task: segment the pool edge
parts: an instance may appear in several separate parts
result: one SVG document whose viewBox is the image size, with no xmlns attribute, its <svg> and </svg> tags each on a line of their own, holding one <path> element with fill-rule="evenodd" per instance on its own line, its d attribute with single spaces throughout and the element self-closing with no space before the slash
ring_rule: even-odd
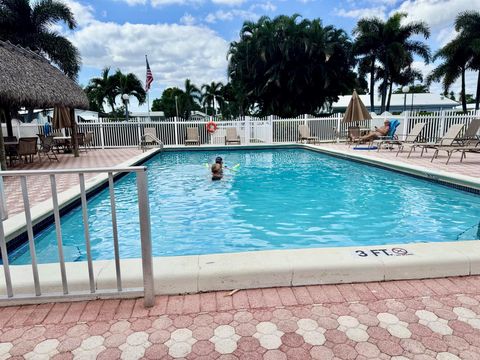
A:
<svg viewBox="0 0 480 360">
<path fill-rule="evenodd" d="M 239 289 L 350 283 L 476 275 L 480 274 L 480 240 L 458 242 L 436 243 L 434 248 L 431 243 L 420 243 L 340 248 L 321 248 L 290 250 L 273 250 L 253 252 L 170 257 L 157 257 L 153 258 L 155 289 L 156 295 L 168 295 Z M 116 284 L 114 260 L 95 260 L 95 274 L 97 291 L 114 288 Z M 122 259 L 122 281 L 125 288 L 141 288 L 143 283 L 141 259 Z M 72 290 L 88 290 L 89 282 L 86 262 L 67 263 L 67 277 Z M 11 265 L 10 269 L 16 286 L 14 291 L 18 294 L 33 292 L 33 282 L 30 265 Z M 62 287 L 57 264 L 40 264 L 39 268 L 40 278 L 49 280 L 42 285 L 42 292 L 61 292 Z M 5 285 L 0 283 L 0 295 L 5 293 Z"/>
</svg>

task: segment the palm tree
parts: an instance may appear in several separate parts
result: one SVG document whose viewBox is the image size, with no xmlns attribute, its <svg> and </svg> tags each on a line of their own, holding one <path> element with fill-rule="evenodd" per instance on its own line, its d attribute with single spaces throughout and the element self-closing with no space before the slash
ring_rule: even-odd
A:
<svg viewBox="0 0 480 360">
<path fill-rule="evenodd" d="M 423 22 L 413 22 L 406 24 L 402 24 L 402 20 L 408 15 L 404 13 L 396 13 L 384 22 L 377 18 L 360 20 L 353 33 L 357 35 L 356 43 L 354 47 L 356 55 L 363 55 L 361 62 L 361 69 L 369 68 L 370 75 L 377 71 L 376 66 L 377 61 L 382 66 L 383 70 L 382 75 L 381 96 L 381 113 L 385 112 L 388 88 L 391 87 L 392 76 L 401 69 L 409 66 L 409 60 L 415 55 L 422 57 L 427 64 L 430 59 L 430 52 L 429 47 L 420 41 L 411 39 L 414 35 L 419 35 L 427 39 L 430 34 L 428 26 Z M 372 100 L 373 95 L 372 76 L 371 78 L 370 95 Z"/>
<path fill-rule="evenodd" d="M 379 18 L 372 18 L 370 19 L 360 19 L 353 31 L 353 35 L 356 36 L 353 47 L 353 51 L 356 56 L 361 56 L 359 63 L 359 76 L 365 76 L 368 72 L 370 79 L 370 96 L 371 112 L 375 111 L 374 101 L 375 99 L 374 95 L 375 87 L 376 63 L 380 55 L 380 45 L 381 41 L 380 37 L 382 28 L 384 24 Z"/>
<path fill-rule="evenodd" d="M 463 43 L 463 39 L 459 37 L 456 38 L 437 51 L 432 60 L 440 59 L 444 60 L 427 76 L 427 84 L 430 84 L 434 81 L 439 81 L 443 79 L 442 84 L 444 89 L 444 93 L 448 93 L 450 87 L 460 76 L 461 80 L 461 94 L 462 108 L 464 112 L 467 112 L 465 89 L 465 73 L 468 66 L 469 53 L 469 48 Z"/>
<path fill-rule="evenodd" d="M 81 59 L 78 51 L 67 38 L 57 33 L 51 26 L 63 21 L 71 30 L 77 26 L 73 14 L 68 6 L 61 1 L 51 0 L 41 0 L 32 3 L 28 0 L 0 0 L 0 39 L 12 42 L 39 52 L 46 56 L 55 64 L 67 75 L 72 78 L 76 78 L 80 68 Z"/>
<path fill-rule="evenodd" d="M 116 96 L 121 96 L 124 94 L 135 97 L 141 106 L 146 100 L 146 93 L 143 84 L 134 73 L 123 74 L 118 68 L 116 72 L 112 77 L 115 87 L 115 92 Z"/>
<path fill-rule="evenodd" d="M 222 96 L 222 92 L 223 84 L 220 82 L 216 82 L 212 81 L 210 85 L 204 84 L 201 88 L 203 92 L 202 95 L 202 101 L 204 105 L 205 105 L 207 109 L 213 105 L 213 115 L 215 115 L 215 107 L 217 103 L 221 107 L 223 99 Z"/>
<path fill-rule="evenodd" d="M 114 113 L 115 109 L 115 100 L 117 95 L 118 95 L 115 82 L 113 76 L 109 74 L 110 70 L 110 67 L 105 67 L 102 71 L 101 77 L 96 78 L 92 78 L 89 83 L 85 90 L 88 98 L 94 101 L 98 106 L 101 111 L 104 111 L 103 105 L 106 100 L 109 105 Z"/>
<path fill-rule="evenodd" d="M 459 14 L 456 19 L 455 24 L 455 28 L 459 33 L 458 37 L 467 48 L 468 48 L 469 52 L 468 66 L 471 70 L 478 71 L 475 105 L 475 109 L 478 110 L 480 101 L 480 12 L 476 11 L 467 11 Z"/>
<path fill-rule="evenodd" d="M 191 111 L 197 106 L 198 106 L 197 101 L 201 101 L 201 93 L 200 89 L 192 83 L 190 79 L 186 79 L 185 82 L 184 98 L 183 103 L 185 111 L 185 120 L 189 119 L 191 115 Z"/>
<path fill-rule="evenodd" d="M 245 22 L 240 33 L 240 41 L 230 43 L 228 75 L 231 81 L 242 93 L 242 108 L 257 108 L 260 115 L 274 114 L 282 116 L 294 116 L 307 113 L 315 113 L 325 104 L 337 100 L 338 96 L 351 90 L 356 78 L 352 70 L 355 63 L 352 53 L 352 45 L 345 32 L 332 26 L 323 26 L 319 19 L 305 20 L 296 14 L 291 16 L 279 16 L 273 19 L 262 17 L 256 23 Z"/>
</svg>

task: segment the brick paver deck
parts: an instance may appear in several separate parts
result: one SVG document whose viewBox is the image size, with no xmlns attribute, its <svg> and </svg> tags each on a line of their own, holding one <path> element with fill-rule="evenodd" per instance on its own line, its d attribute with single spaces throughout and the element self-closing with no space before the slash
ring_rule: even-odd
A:
<svg viewBox="0 0 480 360">
<path fill-rule="evenodd" d="M 388 160 L 393 160 L 402 162 L 413 165 L 421 166 L 428 169 L 432 169 L 455 173 L 469 176 L 480 177 L 480 154 L 468 153 L 466 158 L 460 163 L 460 153 L 454 153 L 448 165 L 446 165 L 447 157 L 445 152 L 440 152 L 438 158 L 431 162 L 433 150 L 428 150 L 428 152 L 421 157 L 421 150 L 417 150 L 413 152 L 410 158 L 407 158 L 409 149 L 404 150 L 396 157 L 397 147 L 392 151 L 384 149 L 378 152 L 375 150 L 370 151 L 360 150 L 356 150 L 344 144 L 322 144 L 321 147 L 341 150 L 356 154 L 360 154 L 368 157 L 377 158 Z"/>
<path fill-rule="evenodd" d="M 336 359 L 414 359 L 419 360 L 480 359 L 480 276 L 440 279 L 243 290 L 232 295 L 222 292 L 157 297 L 155 307 L 144 309 L 142 300 L 102 300 L 86 302 L 47 304 L 6 308 L 0 309 L 0 358 L 27 359 L 118 359 L 170 359 L 175 358 L 198 359 L 317 359 L 321 360 Z M 480 156 L 470 154 L 464 164 L 460 164 L 457 157 L 447 167 L 442 157 L 430 164 L 430 158 L 419 158 L 418 154 L 407 160 L 405 154 L 395 159 L 395 153 L 371 151 L 364 154 L 472 176 L 480 176 Z M 92 151 L 78 159 L 71 157 L 62 159 L 59 164 L 45 162 L 42 166 L 79 167 L 115 165 L 139 153 L 134 149 Z M 49 198 L 49 185 L 46 179 L 32 179 L 31 186 L 33 203 Z M 7 179 L 6 184 L 10 209 L 21 211 L 19 186 Z M 67 178 L 60 182 L 61 190 L 70 187 L 77 179 Z M 345 145 L 325 145 L 345 149 Z"/>
<path fill-rule="evenodd" d="M 154 308 L 144 309 L 141 300 L 111 300 L 3 308 L 0 312 L 0 358 L 52 359 L 141 359 L 170 359 L 174 358 L 199 359 L 354 359 L 358 360 L 373 359 L 439 359 L 480 359 L 480 277 L 473 277 L 374 283 L 259 289 L 240 291 L 231 296 L 224 292 L 157 297 Z"/>
<path fill-rule="evenodd" d="M 91 150 L 85 153 L 81 152 L 80 157 L 76 158 L 71 154 L 58 154 L 59 161 L 49 161 L 46 157 L 42 157 L 42 161 L 39 161 L 37 156 L 33 163 L 26 164 L 20 163 L 8 170 L 24 170 L 57 169 L 87 168 L 115 166 L 120 164 L 135 156 L 139 155 L 142 151 L 136 148 L 126 148 L 124 149 Z M 29 191 L 29 195 L 30 205 L 33 206 L 51 197 L 50 181 L 48 176 L 27 177 L 27 184 Z M 7 206 L 10 215 L 24 211 L 22 194 L 19 179 L 5 178 L 5 192 L 7 199 Z M 62 192 L 74 186 L 79 184 L 78 175 L 60 175 L 56 177 L 58 192 Z M 86 179 L 96 176 L 96 174 L 85 174 Z"/>
</svg>

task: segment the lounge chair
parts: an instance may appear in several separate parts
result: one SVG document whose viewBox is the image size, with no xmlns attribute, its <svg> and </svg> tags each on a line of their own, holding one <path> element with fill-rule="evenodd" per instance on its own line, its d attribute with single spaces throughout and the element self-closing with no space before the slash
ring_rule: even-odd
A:
<svg viewBox="0 0 480 360">
<path fill-rule="evenodd" d="M 155 128 L 144 128 L 144 132 L 143 139 L 145 145 L 152 145 L 156 144 L 157 135 L 156 130 Z"/>
<path fill-rule="evenodd" d="M 33 162 L 33 157 L 37 154 L 38 150 L 37 145 L 38 137 L 34 136 L 36 137 L 28 137 L 20 138 L 18 143 L 18 147 L 17 154 L 20 159 L 24 156 L 25 163 L 32 162 Z"/>
<path fill-rule="evenodd" d="M 456 140 L 458 144 L 457 146 L 441 146 L 436 148 L 434 155 L 431 159 L 432 163 L 434 158 L 438 157 L 438 153 L 441 151 L 445 151 L 447 154 L 447 161 L 447 166 L 453 153 L 458 152 L 462 152 L 460 161 L 462 162 L 467 152 L 471 152 L 476 153 L 480 152 L 480 141 L 477 135 L 480 128 L 480 119 L 473 119 L 470 123 L 462 136 L 458 136 Z"/>
<path fill-rule="evenodd" d="M 392 141 L 398 141 L 398 136 L 396 135 L 396 131 L 398 127 L 400 124 L 399 120 L 396 119 L 390 120 L 390 122 L 389 131 L 386 136 L 380 136 L 379 138 L 372 141 L 371 142 L 370 146 L 377 146 L 377 150 L 379 151 L 380 150 L 382 145 L 387 144 L 391 144 Z"/>
<path fill-rule="evenodd" d="M 307 126 L 309 125 L 299 125 L 299 142 L 305 141 L 308 143 L 312 143 L 314 144 L 318 142 L 319 140 L 319 138 L 314 136 L 311 136 L 309 127 Z"/>
<path fill-rule="evenodd" d="M 398 145 L 398 150 L 396 155 L 397 157 L 400 152 L 402 152 L 404 147 L 409 145 L 412 144 L 420 142 L 420 136 L 423 130 L 426 125 L 426 123 L 416 123 L 410 132 L 403 141 L 399 140 L 394 140 L 390 142 L 393 145 Z"/>
<path fill-rule="evenodd" d="M 200 141 L 199 132 L 197 127 L 188 127 L 186 130 L 186 134 L 187 136 L 185 141 L 185 145 L 200 145 Z"/>
<path fill-rule="evenodd" d="M 459 137 L 459 135 L 462 130 L 464 126 L 463 124 L 455 124 L 450 127 L 442 138 L 435 142 L 426 142 L 428 143 L 416 142 L 409 145 L 410 149 L 407 159 L 411 156 L 412 151 L 418 148 L 422 149 L 420 157 L 424 155 L 422 154 L 428 149 L 435 149 L 449 147 L 453 146 L 455 142 Z M 433 161 L 433 158 L 439 153 L 436 151 L 431 161 Z"/>
<path fill-rule="evenodd" d="M 40 140 L 40 141 L 39 157 L 41 161 L 41 154 L 48 156 L 46 157 L 51 161 L 53 160 L 60 161 L 54 151 L 54 141 L 52 136 L 47 136 L 39 134 L 38 136 Z"/>
<path fill-rule="evenodd" d="M 230 127 L 228 128 L 226 128 L 225 145 L 233 144 L 237 144 L 240 145 L 241 143 L 240 136 L 238 135 L 237 134 L 236 128 Z"/>
<path fill-rule="evenodd" d="M 85 135 L 84 141 L 84 145 L 86 149 L 88 149 L 87 148 L 91 150 L 92 149 L 93 141 L 93 133 L 91 132 L 87 132 Z"/>
</svg>

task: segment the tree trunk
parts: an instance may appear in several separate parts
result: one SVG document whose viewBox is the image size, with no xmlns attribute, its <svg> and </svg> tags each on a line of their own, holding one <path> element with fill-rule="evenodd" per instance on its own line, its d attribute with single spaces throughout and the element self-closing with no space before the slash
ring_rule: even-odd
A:
<svg viewBox="0 0 480 360">
<path fill-rule="evenodd" d="M 387 90 L 389 74 L 388 61 L 388 56 L 386 48 L 385 51 L 385 59 L 384 66 L 385 68 L 384 81 L 382 85 L 382 95 L 381 112 L 382 114 L 385 110 L 385 106 L 387 94 Z"/>
<path fill-rule="evenodd" d="M 77 128 L 75 116 L 75 109 L 73 108 L 71 109 L 70 110 L 70 118 L 72 126 L 71 129 L 72 146 L 73 148 L 74 157 L 79 157 L 78 141 L 77 134 Z"/>
<path fill-rule="evenodd" d="M 7 132 L 7 136 L 13 136 L 13 132 L 12 121 L 11 113 L 9 108 L 5 108 L 3 109 L 4 113 L 4 116 L 6 124 Z"/>
<path fill-rule="evenodd" d="M 462 108 L 464 113 L 468 112 L 467 111 L 466 97 L 465 90 L 465 68 L 462 68 L 461 79 L 461 94 Z"/>
<path fill-rule="evenodd" d="M 480 100 L 480 71 L 479 69 L 478 74 L 477 82 L 476 97 L 475 110 L 479 110 Z"/>
<path fill-rule="evenodd" d="M 390 82 L 389 88 L 388 99 L 386 107 L 386 111 L 389 111 L 390 109 L 391 98 L 392 92 L 393 82 Z"/>
<path fill-rule="evenodd" d="M 374 99 L 374 91 L 375 81 L 374 76 L 375 78 L 375 57 L 374 57 L 370 60 L 372 61 L 370 73 L 370 104 L 371 112 L 375 112 Z"/>
<path fill-rule="evenodd" d="M 2 108 L 0 108 L 0 162 L 1 170 L 7 170 L 6 161 L 6 156 L 4 143 L 3 138 L 3 130 L 1 125 L 1 121 L 4 117 L 5 119 L 5 110 Z"/>
</svg>

